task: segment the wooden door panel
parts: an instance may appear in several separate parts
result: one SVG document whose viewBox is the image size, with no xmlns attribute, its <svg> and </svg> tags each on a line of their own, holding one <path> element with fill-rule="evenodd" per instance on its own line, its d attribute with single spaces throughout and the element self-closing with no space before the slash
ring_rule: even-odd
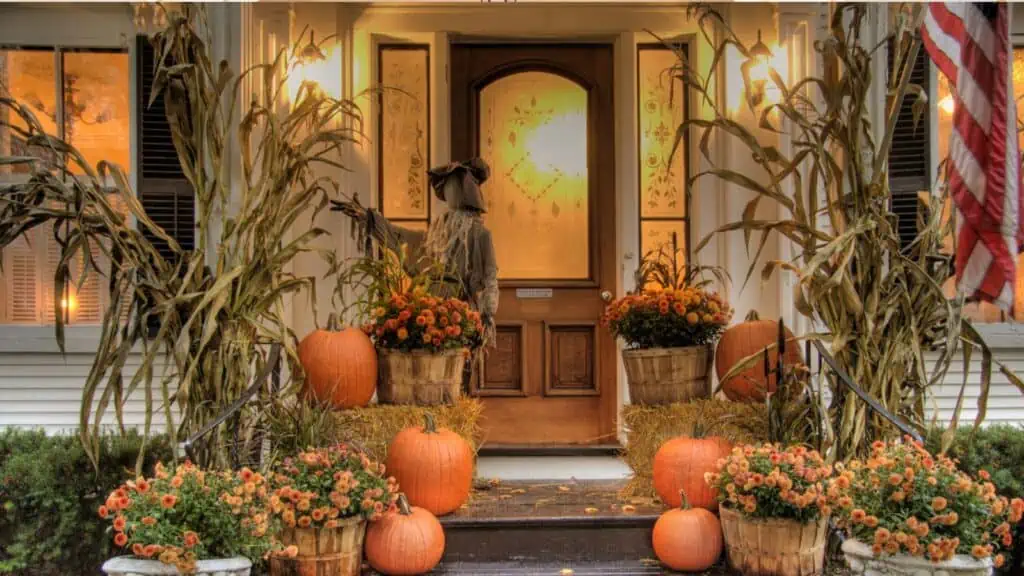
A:
<svg viewBox="0 0 1024 576">
<path fill-rule="evenodd" d="M 458 160 L 480 155 L 492 166 L 492 176 L 481 188 L 489 209 L 484 219 L 492 230 L 498 256 L 499 282 L 498 337 L 470 391 L 483 400 L 485 441 L 491 444 L 562 444 L 615 442 L 617 408 L 616 349 L 612 336 L 596 324 L 604 306 L 601 290 L 615 291 L 615 239 L 613 61 L 611 44 L 535 45 L 453 44 L 451 51 L 452 156 Z"/>
</svg>

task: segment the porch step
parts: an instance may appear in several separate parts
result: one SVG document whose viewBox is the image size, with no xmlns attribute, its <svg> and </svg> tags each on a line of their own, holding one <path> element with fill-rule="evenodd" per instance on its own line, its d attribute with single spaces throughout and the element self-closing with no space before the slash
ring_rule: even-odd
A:
<svg viewBox="0 0 1024 576">
<path fill-rule="evenodd" d="M 509 575 L 552 576 L 642 576 L 666 574 L 657 564 L 636 562 L 580 563 L 572 564 L 499 562 L 497 563 L 462 563 L 442 564 L 431 574 L 442 575 L 458 575 L 501 576 Z"/>
<path fill-rule="evenodd" d="M 647 499 L 624 501 L 617 495 L 624 482 L 568 479 L 543 481 L 479 481 L 469 504 L 455 513 L 441 519 L 446 535 L 446 548 L 442 569 L 452 571 L 471 566 L 475 569 L 482 564 L 495 563 L 493 575 L 514 566 L 541 572 L 508 572 L 512 574 L 545 573 L 557 564 L 560 570 L 577 565 L 588 570 L 617 570 L 628 564 L 631 570 L 642 570 L 647 564 L 654 565 L 650 537 L 651 529 L 662 509 L 660 505 Z M 650 572 L 622 572 L 644 574 Z"/>
<path fill-rule="evenodd" d="M 481 478 L 498 478 L 508 481 L 527 481 L 538 482 L 555 479 L 568 480 L 574 478 L 582 480 L 603 480 L 608 481 L 623 480 L 629 477 L 631 471 L 627 465 L 616 456 L 602 454 L 567 456 L 543 455 L 482 455 L 477 458 L 477 476 Z"/>
</svg>

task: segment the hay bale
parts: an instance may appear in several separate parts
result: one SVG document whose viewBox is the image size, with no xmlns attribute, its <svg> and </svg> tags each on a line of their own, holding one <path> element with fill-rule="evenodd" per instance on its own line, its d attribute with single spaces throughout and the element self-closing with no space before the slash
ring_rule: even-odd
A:
<svg viewBox="0 0 1024 576">
<path fill-rule="evenodd" d="M 395 435 L 408 426 L 423 426 L 425 412 L 430 412 L 434 417 L 438 426 L 450 429 L 467 440 L 476 452 L 480 435 L 479 421 L 482 411 L 482 404 L 476 399 L 462 398 L 456 404 L 449 406 L 420 406 L 372 404 L 364 408 L 357 408 L 334 412 L 331 417 L 332 436 L 339 440 L 353 442 L 364 448 L 372 458 L 383 462 L 386 458 L 388 446 Z"/>
<path fill-rule="evenodd" d="M 633 470 L 633 475 L 622 491 L 622 497 L 656 497 L 653 486 L 652 465 L 655 453 L 666 440 L 679 436 L 692 435 L 695 424 L 700 423 L 710 434 L 724 437 L 735 443 L 747 443 L 767 440 L 767 410 L 764 404 L 740 403 L 714 399 L 703 399 L 690 402 L 658 406 L 627 405 L 623 407 L 622 417 L 627 441 L 619 457 Z"/>
</svg>

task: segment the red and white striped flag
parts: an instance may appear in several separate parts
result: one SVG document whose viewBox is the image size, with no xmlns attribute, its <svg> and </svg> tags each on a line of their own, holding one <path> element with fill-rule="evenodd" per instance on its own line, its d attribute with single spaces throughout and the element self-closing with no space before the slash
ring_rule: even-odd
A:
<svg viewBox="0 0 1024 576">
<path fill-rule="evenodd" d="M 992 302 L 1007 311 L 1012 311 L 1018 249 L 1024 241 L 1024 229 L 1020 220 L 1021 192 L 1015 103 L 1012 81 L 1012 46 L 1009 35 L 1012 4 L 1001 2 L 933 2 L 928 5 L 921 31 L 925 48 L 939 69 L 949 80 L 956 103 L 949 146 L 949 180 L 951 195 L 960 215 L 958 219 L 958 243 L 955 258 L 958 289 L 972 299 Z"/>
</svg>

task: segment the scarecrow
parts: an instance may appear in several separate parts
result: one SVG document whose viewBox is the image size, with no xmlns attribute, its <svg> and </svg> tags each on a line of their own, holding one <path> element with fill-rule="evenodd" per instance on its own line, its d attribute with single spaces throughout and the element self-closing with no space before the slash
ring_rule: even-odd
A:
<svg viewBox="0 0 1024 576">
<path fill-rule="evenodd" d="M 340 202 L 332 201 L 332 210 L 343 212 L 358 222 L 365 232 L 368 243 L 371 238 L 387 249 L 398 252 L 404 244 L 409 254 L 420 256 L 408 259 L 407 272 L 415 276 L 418 267 L 430 262 L 439 262 L 444 269 L 439 295 L 459 298 L 469 303 L 470 307 L 480 313 L 484 326 L 484 347 L 493 343 L 495 330 L 494 319 L 498 303 L 497 267 L 491 233 L 484 224 L 482 215 L 486 210 L 480 186 L 489 176 L 489 167 L 483 159 L 475 158 L 467 161 L 453 163 L 428 170 L 429 182 L 438 198 L 446 203 L 448 210 L 443 216 L 432 222 L 427 232 L 412 230 L 392 224 L 377 211 L 360 206 L 358 199 Z"/>
</svg>

